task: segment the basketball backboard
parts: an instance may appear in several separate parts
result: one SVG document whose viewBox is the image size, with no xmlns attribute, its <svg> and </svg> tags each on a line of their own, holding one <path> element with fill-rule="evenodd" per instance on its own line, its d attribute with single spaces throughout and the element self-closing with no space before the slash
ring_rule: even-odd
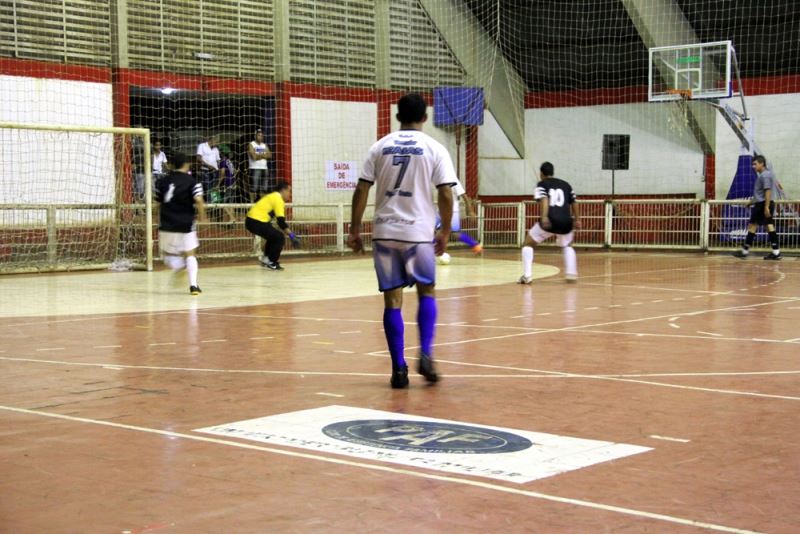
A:
<svg viewBox="0 0 800 534">
<path fill-rule="evenodd" d="M 651 102 L 678 100 L 686 96 L 692 99 L 711 99 L 728 98 L 733 95 L 731 73 L 731 67 L 735 59 L 735 52 L 730 41 L 720 41 L 717 42 L 659 47 L 649 49 L 649 80 L 648 97 Z"/>
</svg>

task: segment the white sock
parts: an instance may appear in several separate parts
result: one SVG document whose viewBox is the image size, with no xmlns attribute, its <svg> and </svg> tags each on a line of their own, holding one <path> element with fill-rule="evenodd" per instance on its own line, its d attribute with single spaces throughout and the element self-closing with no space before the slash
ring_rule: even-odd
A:
<svg viewBox="0 0 800 534">
<path fill-rule="evenodd" d="M 573 275 L 577 276 L 577 266 L 576 255 L 575 250 L 570 246 L 566 246 L 568 247 L 563 247 L 563 254 L 565 266 L 565 273 L 568 275 Z"/>
<path fill-rule="evenodd" d="M 199 269 L 197 260 L 195 256 L 190 256 L 186 258 L 186 267 L 189 279 L 190 286 L 197 286 L 197 278 Z"/>
<path fill-rule="evenodd" d="M 523 275 L 529 279 L 532 275 L 532 265 L 534 257 L 534 251 L 533 247 L 524 246 L 521 253 L 522 259 Z"/>
<path fill-rule="evenodd" d="M 183 269 L 186 265 L 183 257 L 179 256 L 171 255 L 166 255 L 163 259 L 163 261 L 168 267 L 174 271 L 178 271 Z"/>
</svg>

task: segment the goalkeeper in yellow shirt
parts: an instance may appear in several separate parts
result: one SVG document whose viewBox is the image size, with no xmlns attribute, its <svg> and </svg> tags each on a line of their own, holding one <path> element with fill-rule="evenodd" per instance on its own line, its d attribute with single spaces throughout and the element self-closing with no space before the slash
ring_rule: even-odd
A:
<svg viewBox="0 0 800 534">
<path fill-rule="evenodd" d="M 260 237 L 265 241 L 264 248 L 264 254 L 260 261 L 266 269 L 276 271 L 285 270 L 280 264 L 279 259 L 287 237 L 295 248 L 299 248 L 299 240 L 289 228 L 285 218 L 285 203 L 289 201 L 291 196 L 291 187 L 288 183 L 280 181 L 273 192 L 265 195 L 252 206 L 246 215 L 245 226 L 249 232 Z"/>
</svg>

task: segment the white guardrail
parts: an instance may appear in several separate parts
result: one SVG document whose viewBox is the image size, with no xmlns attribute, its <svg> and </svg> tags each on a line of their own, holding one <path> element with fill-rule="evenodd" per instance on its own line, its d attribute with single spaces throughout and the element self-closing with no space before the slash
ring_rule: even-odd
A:
<svg viewBox="0 0 800 534">
<path fill-rule="evenodd" d="M 123 259 L 135 266 L 148 265 L 145 205 L 30 205 L 0 205 L 0 273 L 61 270 L 101 267 Z M 664 199 L 620 200 L 579 200 L 582 227 L 576 234 L 575 246 L 612 249 L 643 250 L 647 249 L 717 251 L 735 250 L 744 238 L 750 210 L 746 203 L 720 200 Z M 303 243 L 300 250 L 287 249 L 284 253 L 343 253 L 350 220 L 350 206 L 343 204 L 289 205 L 287 221 Z M 481 242 L 485 248 L 520 247 L 526 233 L 538 218 L 538 205 L 532 201 L 512 203 L 478 203 L 477 217 L 462 217 L 462 230 Z M 243 222 L 249 204 L 209 204 L 209 222 L 199 225 L 200 256 L 207 258 L 244 258 L 259 255 L 259 240 L 246 231 Z M 800 253 L 800 201 L 777 201 L 775 220 L 782 250 L 789 253 Z M 101 230 L 107 235 L 109 226 L 117 229 L 113 234 L 116 242 L 101 248 L 85 239 Z M 159 256 L 156 223 L 151 226 L 152 245 L 150 258 Z M 362 233 L 366 245 L 370 246 L 371 222 L 365 222 Z M 756 248 L 768 248 L 767 235 L 757 234 Z M 372 219 L 369 207 L 364 221 Z M 462 245 L 454 238 L 454 249 Z"/>
</svg>

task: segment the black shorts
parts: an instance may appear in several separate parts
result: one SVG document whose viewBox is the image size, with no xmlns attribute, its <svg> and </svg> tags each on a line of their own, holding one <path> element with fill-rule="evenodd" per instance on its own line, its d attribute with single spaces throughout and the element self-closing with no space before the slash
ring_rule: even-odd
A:
<svg viewBox="0 0 800 534">
<path fill-rule="evenodd" d="M 775 207 L 774 201 L 770 201 L 770 218 L 765 217 L 764 210 L 765 204 L 764 200 L 755 204 L 752 209 L 749 223 L 759 225 L 768 225 L 773 224 L 773 218 Z"/>
<path fill-rule="evenodd" d="M 551 233 L 561 235 L 565 235 L 570 233 L 573 229 L 573 221 L 571 218 L 566 220 L 562 219 L 550 219 L 551 228 L 546 230 Z"/>
</svg>

